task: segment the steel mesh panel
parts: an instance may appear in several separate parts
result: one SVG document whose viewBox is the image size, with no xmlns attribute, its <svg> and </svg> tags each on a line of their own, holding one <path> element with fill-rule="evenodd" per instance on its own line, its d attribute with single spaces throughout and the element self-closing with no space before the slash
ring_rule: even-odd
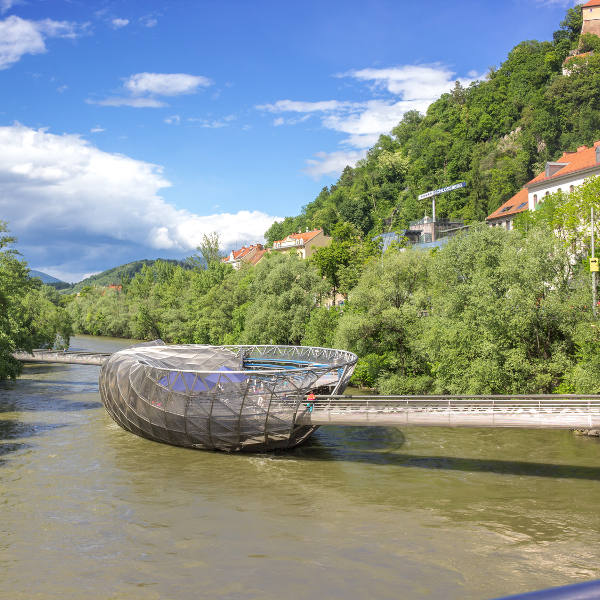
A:
<svg viewBox="0 0 600 600">
<path fill-rule="evenodd" d="M 305 440 L 314 430 L 305 399 L 310 390 L 323 385 L 330 386 L 334 393 L 340 393 L 346 387 L 357 359 L 353 353 L 333 349 L 285 346 L 231 346 L 223 347 L 192 345 L 167 346 L 155 344 L 128 348 L 114 354 L 104 363 L 100 375 L 101 398 L 109 414 L 124 429 L 153 440 L 188 447 L 208 449 L 258 451 L 295 446 Z"/>
</svg>

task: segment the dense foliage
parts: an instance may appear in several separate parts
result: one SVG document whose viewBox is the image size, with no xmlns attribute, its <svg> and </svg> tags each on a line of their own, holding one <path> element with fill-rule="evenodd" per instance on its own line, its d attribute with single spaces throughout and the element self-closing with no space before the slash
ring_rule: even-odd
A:
<svg viewBox="0 0 600 600">
<path fill-rule="evenodd" d="M 462 218 L 468 221 L 481 221 L 540 171 L 547 160 L 553 160 L 563 152 L 600 139 L 600 52 L 569 62 L 569 75 L 563 75 L 563 62 L 571 50 L 578 47 L 582 19 L 579 7 L 570 9 L 551 42 L 525 41 L 515 47 L 498 69 L 491 69 L 484 79 L 465 88 L 457 83 L 454 89 L 432 104 L 425 115 L 409 111 L 391 133 L 380 137 L 379 141 L 354 168 L 347 167 L 335 185 L 326 188 L 296 216 L 274 224 L 265 234 L 270 243 L 304 227 L 323 227 L 328 234 L 340 220 L 351 223 L 365 235 L 400 229 L 431 210 L 430 200 L 417 201 L 418 194 L 463 180 L 467 182 L 467 188 L 438 197 L 437 212 L 440 217 Z M 597 37 L 586 35 L 581 42 L 583 50 L 600 42 Z"/>
<path fill-rule="evenodd" d="M 6 234 L 6 224 L 0 221 L 0 379 L 13 378 L 19 374 L 21 364 L 12 357 L 12 353 L 18 350 L 27 350 L 52 345 L 64 346 L 68 344 L 71 331 L 70 321 L 64 309 L 59 306 L 59 296 L 55 290 L 47 286 L 43 286 L 39 279 L 30 277 L 26 264 L 11 247 L 15 240 Z"/>
<path fill-rule="evenodd" d="M 68 293 L 79 292 L 85 288 L 94 287 L 99 287 L 111 285 L 122 285 L 126 286 L 134 275 L 140 271 L 145 266 L 150 266 L 156 262 L 156 260 L 143 259 L 124 264 L 87 277 L 78 283 L 56 286 L 58 285 L 48 284 L 61 290 L 61 293 Z M 174 265 L 183 264 L 182 262 L 170 259 L 160 259 L 164 262 L 168 262 Z"/>
<path fill-rule="evenodd" d="M 72 298 L 67 308 L 79 332 L 151 339 L 159 336 L 169 342 L 218 344 L 229 343 L 305 344 L 342 347 L 356 352 L 360 359 L 353 382 L 389 393 L 544 393 L 560 390 L 600 391 L 600 342 L 590 304 L 589 274 L 561 239 L 550 234 L 546 223 L 531 224 L 526 233 L 478 225 L 451 240 L 444 249 L 433 252 L 392 248 L 384 254 L 364 250 L 370 245 L 354 241 L 363 262 L 355 268 L 357 283 L 350 288 L 343 308 L 325 308 L 333 289 L 317 260 L 303 261 L 294 255 L 270 254 L 255 267 L 243 266 L 239 271 L 214 261 L 206 268 L 187 270 L 161 261 L 141 269 L 124 292 L 95 288 Z"/>
</svg>

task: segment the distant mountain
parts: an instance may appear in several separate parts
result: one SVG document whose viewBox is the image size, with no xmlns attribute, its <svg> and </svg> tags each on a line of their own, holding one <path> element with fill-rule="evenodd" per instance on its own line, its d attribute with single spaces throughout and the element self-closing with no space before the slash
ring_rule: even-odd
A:
<svg viewBox="0 0 600 600">
<path fill-rule="evenodd" d="M 48 274 L 34 269 L 29 269 L 30 277 L 39 278 L 45 284 L 56 288 L 57 289 L 62 289 L 67 288 L 71 286 L 71 284 L 58 279 Z"/>
<path fill-rule="evenodd" d="M 112 284 L 117 285 L 121 284 L 123 279 L 130 279 L 141 270 L 144 265 L 149 266 L 154 264 L 156 260 L 143 259 L 118 266 L 88 277 L 79 282 L 69 286 L 60 292 L 66 294 L 75 293 L 87 286 L 98 287 L 105 287 Z M 171 259 L 158 259 L 164 262 L 168 262 L 175 265 L 188 266 L 184 262 Z"/>
</svg>

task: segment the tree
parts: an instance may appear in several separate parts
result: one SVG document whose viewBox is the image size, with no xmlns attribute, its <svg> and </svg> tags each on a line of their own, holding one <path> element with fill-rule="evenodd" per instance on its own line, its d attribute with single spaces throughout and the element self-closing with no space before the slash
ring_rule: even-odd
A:
<svg viewBox="0 0 600 600">
<path fill-rule="evenodd" d="M 16 239 L 5 234 L 8 230 L 5 222 L 0 221 L 0 380 L 8 377 L 14 378 L 20 373 L 21 367 L 20 363 L 12 357 L 13 352 L 21 350 L 30 351 L 36 348 L 49 346 L 68 347 L 71 330 L 70 320 L 63 308 L 59 307 L 59 299 L 57 291 L 42 285 L 40 280 L 30 278 L 26 262 L 18 258 L 18 252 L 10 247 Z"/>
<path fill-rule="evenodd" d="M 421 360 L 415 350 L 415 342 L 420 324 L 420 315 L 427 306 L 425 289 L 431 257 L 426 251 L 388 251 L 381 259 L 375 258 L 369 261 L 357 285 L 350 294 L 347 308 L 341 318 L 334 339 L 334 344 L 357 353 L 360 357 L 354 381 L 372 387 L 377 385 L 389 393 L 405 393 L 416 386 L 423 391 L 423 386 L 430 385 L 425 361 Z M 394 380 L 390 386 L 389 378 Z"/>
<path fill-rule="evenodd" d="M 211 264 L 221 261 L 220 242 L 220 237 L 218 232 L 214 231 L 207 234 L 203 232 L 201 243 L 196 249 L 200 254 L 195 254 L 187 258 L 187 263 L 197 268 L 201 268 L 205 269 L 209 268 Z"/>
<path fill-rule="evenodd" d="M 423 333 L 418 339 L 420 350 L 430 364 L 436 393 L 549 393 L 558 386 L 571 363 L 573 351 L 572 331 L 578 314 L 571 306 L 569 254 L 554 237 L 541 230 L 532 231 L 525 238 L 517 231 L 507 232 L 499 228 L 476 226 L 468 234 L 454 237 L 443 251 L 436 254 L 430 270 L 430 316 L 423 321 Z"/>
<path fill-rule="evenodd" d="M 245 319 L 245 326 L 240 340 L 245 343 L 299 345 L 305 336 L 306 326 L 309 321 L 311 313 L 317 306 L 317 300 L 326 293 L 326 285 L 310 262 L 301 260 L 295 255 L 273 255 L 256 266 L 254 276 L 249 287 L 249 296 Z"/>
</svg>

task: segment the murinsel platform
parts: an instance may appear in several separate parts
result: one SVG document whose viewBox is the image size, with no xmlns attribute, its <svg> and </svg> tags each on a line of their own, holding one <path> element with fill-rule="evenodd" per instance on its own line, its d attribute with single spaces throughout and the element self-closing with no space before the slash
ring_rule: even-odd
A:
<svg viewBox="0 0 600 600">
<path fill-rule="evenodd" d="M 305 440 L 316 428 L 304 415 L 313 409 L 306 401 L 306 395 L 312 390 L 324 385 L 332 387 L 333 394 L 343 392 L 353 372 L 358 357 L 350 352 L 325 348 L 282 346 L 237 346 L 167 345 L 151 342 L 116 352 L 103 363 L 100 375 L 100 391 L 102 400 L 111 417 L 125 429 L 149 439 L 186 447 L 206 449 L 258 451 L 293 447 Z"/>
</svg>

